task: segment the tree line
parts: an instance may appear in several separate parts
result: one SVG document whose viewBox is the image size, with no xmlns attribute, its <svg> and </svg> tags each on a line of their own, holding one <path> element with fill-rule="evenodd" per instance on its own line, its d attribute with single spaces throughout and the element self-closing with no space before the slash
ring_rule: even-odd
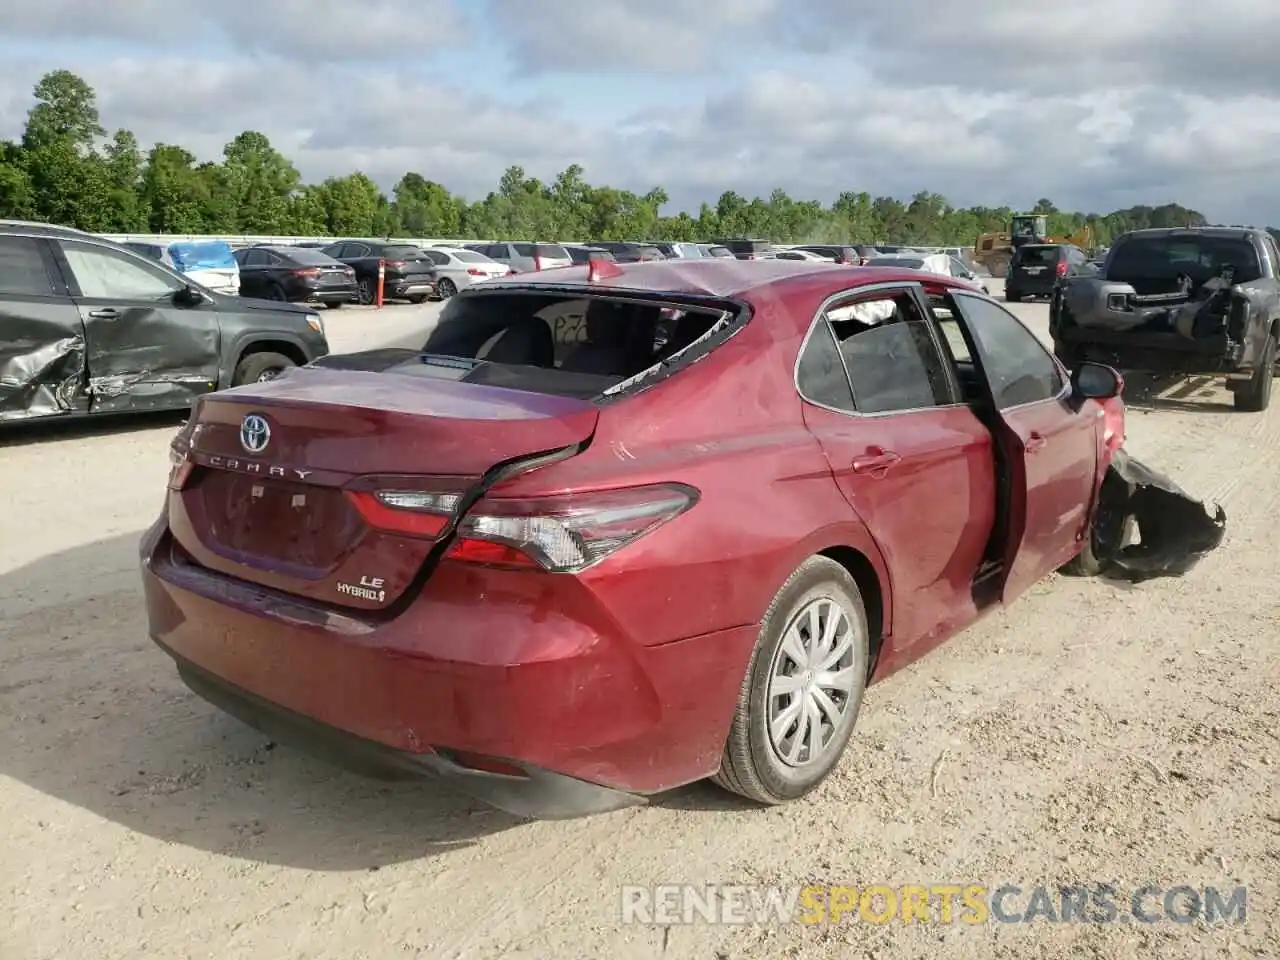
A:
<svg viewBox="0 0 1280 960">
<path fill-rule="evenodd" d="M 34 87 L 34 100 L 20 141 L 0 143 L 0 217 L 53 222 L 99 233 L 157 233 L 255 235 L 379 236 L 700 241 L 718 237 L 764 237 L 777 242 L 890 242 L 940 246 L 969 246 L 979 234 L 1008 230 L 1011 207 L 953 208 L 942 195 L 922 190 L 908 201 L 847 190 L 830 206 L 775 190 L 768 198 L 748 198 L 727 190 L 713 203 L 703 203 L 697 213 L 663 214 L 669 195 L 659 186 L 643 194 L 587 183 L 581 166 L 571 165 L 548 183 L 529 176 L 519 165 L 507 168 L 494 192 L 472 203 L 418 172 L 405 172 L 388 196 L 361 171 L 307 185 L 296 168 L 261 132 L 244 131 L 225 146 L 221 161 L 202 161 L 180 145 L 159 143 L 144 152 L 133 132 L 119 128 L 110 136 L 101 124 L 93 87 L 68 70 L 47 73 Z M 1041 199 L 1030 212 L 1047 214 L 1052 235 L 1072 235 L 1088 224 L 1100 246 L 1130 228 L 1205 224 L 1204 215 L 1176 204 L 1134 207 L 1105 214 L 1060 211 L 1049 199 Z"/>
</svg>

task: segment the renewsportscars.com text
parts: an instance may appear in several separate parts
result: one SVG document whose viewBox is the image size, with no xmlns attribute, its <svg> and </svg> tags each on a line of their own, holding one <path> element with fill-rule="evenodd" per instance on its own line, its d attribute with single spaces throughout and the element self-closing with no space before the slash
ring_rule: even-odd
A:
<svg viewBox="0 0 1280 960">
<path fill-rule="evenodd" d="M 842 885 L 810 885 L 801 887 L 669 884 L 654 886 L 629 886 L 621 889 L 622 923 L 668 926 L 695 923 L 764 925 L 789 923 L 816 924 L 855 923 L 1009 924 L 1046 923 L 1085 924 L 1225 923 L 1244 924 L 1247 918 L 1247 888 L 1241 887 L 1146 886 L 1128 891 L 1107 884 L 1039 886 L 960 884 L 846 886 Z"/>
</svg>

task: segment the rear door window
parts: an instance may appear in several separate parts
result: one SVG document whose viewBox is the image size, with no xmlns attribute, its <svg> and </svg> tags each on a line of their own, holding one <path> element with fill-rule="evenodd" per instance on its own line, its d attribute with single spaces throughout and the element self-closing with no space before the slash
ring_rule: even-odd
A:
<svg viewBox="0 0 1280 960">
<path fill-rule="evenodd" d="M 0 236 L 0 294 L 23 296 L 53 296 L 54 291 L 38 242 L 31 237 Z"/>
<path fill-rule="evenodd" d="M 516 256 L 525 257 L 531 257 L 535 256 L 535 245 L 530 243 L 516 243 L 512 245 Z"/>
<path fill-rule="evenodd" d="M 930 408 L 955 402 L 954 388 L 933 330 L 911 293 L 905 291 L 898 294 L 836 306 L 825 313 L 850 382 L 856 410 L 864 414 L 879 414 Z"/>
<path fill-rule="evenodd" d="M 62 250 L 83 298 L 117 301 L 159 302 L 171 298 L 182 286 L 180 281 L 143 260 L 131 258 L 104 247 L 71 241 L 62 241 Z"/>
</svg>

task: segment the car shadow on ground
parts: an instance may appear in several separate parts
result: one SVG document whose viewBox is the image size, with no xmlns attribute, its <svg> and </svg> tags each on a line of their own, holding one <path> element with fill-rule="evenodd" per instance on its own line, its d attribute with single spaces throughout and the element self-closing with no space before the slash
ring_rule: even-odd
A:
<svg viewBox="0 0 1280 960">
<path fill-rule="evenodd" d="M 320 871 L 370 870 L 470 846 L 479 838 L 520 825 L 520 821 L 461 796 L 434 781 L 384 782 L 351 774 L 272 742 L 197 698 L 178 680 L 172 661 L 148 639 L 137 570 L 138 531 L 49 556 L 0 577 L 0 776 L 149 837 L 247 860 Z M 31 821 L 66 822 L 55 805 L 9 796 L 5 806 L 22 810 Z M 77 571 L 93 571 L 92 583 L 68 584 Z"/>
<path fill-rule="evenodd" d="M 72 418 L 42 418 L 29 421 L 0 421 L 0 448 L 22 446 L 134 432 L 152 428 L 171 426 L 176 430 L 189 415 L 188 410 L 101 415 Z"/>
<path fill-rule="evenodd" d="M 1163 411 L 1202 413 L 1236 413 L 1231 394 L 1225 388 L 1220 378 L 1200 376 L 1188 377 L 1159 377 L 1133 372 L 1123 373 L 1125 381 L 1124 400 L 1127 409 L 1135 413 Z"/>
</svg>

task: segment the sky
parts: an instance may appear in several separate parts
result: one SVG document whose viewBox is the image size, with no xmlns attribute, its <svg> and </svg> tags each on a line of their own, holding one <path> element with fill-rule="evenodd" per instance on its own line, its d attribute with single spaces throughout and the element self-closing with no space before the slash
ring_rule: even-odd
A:
<svg viewBox="0 0 1280 960">
<path fill-rule="evenodd" d="M 1136 204 L 1182 203 L 1218 222 L 1280 225 L 1280 58 L 1280 6 L 1273 0 L 1083 0 L 1062 4 L 1004 0 L 957 4 L 937 0 L 566 0 L 248 0 L 47 0 L 0 9 L 0 138 L 20 135 L 34 84 L 48 69 L 69 68 L 95 86 L 104 127 L 132 129 L 143 143 L 174 142 L 209 160 L 242 129 L 261 130 L 312 181 L 361 170 L 389 189 L 404 171 L 414 170 L 473 200 L 485 196 L 510 164 L 544 180 L 577 162 L 590 182 L 643 191 L 660 184 L 672 199 L 666 213 L 714 201 L 725 189 L 761 197 L 780 187 L 796 198 L 830 201 L 847 189 L 908 199 L 921 189 L 942 193 L 952 204 L 1027 207 L 1046 196 L 1063 209 L 1102 213 Z"/>
</svg>

